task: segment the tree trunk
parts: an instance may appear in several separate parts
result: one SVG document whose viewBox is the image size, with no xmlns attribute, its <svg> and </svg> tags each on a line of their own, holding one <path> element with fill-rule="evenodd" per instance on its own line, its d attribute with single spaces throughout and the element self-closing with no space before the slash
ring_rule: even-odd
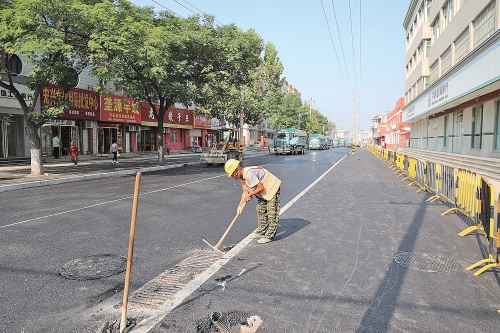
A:
<svg viewBox="0 0 500 333">
<path fill-rule="evenodd" d="M 163 121 L 158 119 L 158 161 L 159 163 L 163 163 L 164 161 L 165 152 L 164 148 L 165 146 L 163 140 Z"/>
<path fill-rule="evenodd" d="M 31 175 L 35 176 L 36 175 L 43 175 L 44 173 L 41 156 L 41 149 L 33 148 L 30 150 L 31 154 Z"/>
<path fill-rule="evenodd" d="M 40 126 L 27 119 L 28 136 L 31 142 L 31 147 L 30 151 L 31 155 L 31 176 L 39 176 L 44 174 L 42 162 L 41 146 L 41 142 L 40 138 L 38 134 L 38 129 Z M 27 112 L 24 113 L 27 114 Z"/>
</svg>

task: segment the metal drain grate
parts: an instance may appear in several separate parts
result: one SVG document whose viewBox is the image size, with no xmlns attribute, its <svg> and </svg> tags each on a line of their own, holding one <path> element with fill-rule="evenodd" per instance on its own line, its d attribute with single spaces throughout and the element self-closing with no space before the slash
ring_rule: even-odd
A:
<svg viewBox="0 0 500 333">
<path fill-rule="evenodd" d="M 442 256 L 438 254 L 423 253 L 417 252 L 402 252 L 394 255 L 394 261 L 403 266 L 412 269 L 428 272 L 447 272 L 461 270 L 461 266 L 452 259 L 447 257 Z"/>
<path fill-rule="evenodd" d="M 183 260 L 178 264 L 162 273 L 131 294 L 129 298 L 129 302 L 140 306 L 153 308 L 157 309 L 168 300 L 173 299 L 174 295 L 196 277 L 209 267 L 220 258 L 220 254 L 213 251 L 200 250 L 198 252 Z"/>
</svg>

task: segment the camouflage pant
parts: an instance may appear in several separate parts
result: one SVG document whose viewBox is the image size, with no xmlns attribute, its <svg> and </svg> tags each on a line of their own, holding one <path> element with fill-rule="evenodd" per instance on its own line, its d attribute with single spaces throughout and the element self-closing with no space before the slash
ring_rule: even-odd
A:
<svg viewBox="0 0 500 333">
<path fill-rule="evenodd" d="M 262 234 L 267 238 L 272 239 L 275 237 L 278 227 L 280 208 L 280 188 L 277 192 L 272 199 L 268 201 L 258 197 L 258 202 L 256 208 L 257 213 L 258 227 L 256 233 Z"/>
</svg>

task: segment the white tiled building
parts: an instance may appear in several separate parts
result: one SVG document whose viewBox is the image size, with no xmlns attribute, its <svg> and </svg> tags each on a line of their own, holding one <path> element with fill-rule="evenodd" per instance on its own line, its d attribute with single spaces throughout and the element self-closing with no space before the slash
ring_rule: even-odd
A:
<svg viewBox="0 0 500 333">
<path fill-rule="evenodd" d="M 406 57 L 405 102 L 402 122 L 411 123 L 410 147 L 414 148 L 493 157 L 500 157 L 500 43 L 499 0 L 411 0 L 403 25 L 406 31 Z"/>
</svg>

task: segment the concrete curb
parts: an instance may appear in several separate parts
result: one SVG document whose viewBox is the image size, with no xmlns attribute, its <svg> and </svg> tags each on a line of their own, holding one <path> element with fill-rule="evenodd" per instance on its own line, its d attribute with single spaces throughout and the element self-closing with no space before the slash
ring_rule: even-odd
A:
<svg viewBox="0 0 500 333">
<path fill-rule="evenodd" d="M 135 174 L 138 172 L 142 172 L 143 173 L 168 169 L 175 168 L 183 167 L 185 166 L 203 164 L 200 162 L 186 162 L 186 163 L 152 167 L 139 169 L 123 170 L 115 172 L 106 172 L 94 174 L 71 176 L 72 177 L 61 178 L 46 180 L 36 180 L 34 181 L 16 184 L 0 186 L 0 193 L 9 191 L 25 189 L 44 186 L 56 185 L 66 183 L 97 179 L 106 178 L 117 177 Z"/>
</svg>

